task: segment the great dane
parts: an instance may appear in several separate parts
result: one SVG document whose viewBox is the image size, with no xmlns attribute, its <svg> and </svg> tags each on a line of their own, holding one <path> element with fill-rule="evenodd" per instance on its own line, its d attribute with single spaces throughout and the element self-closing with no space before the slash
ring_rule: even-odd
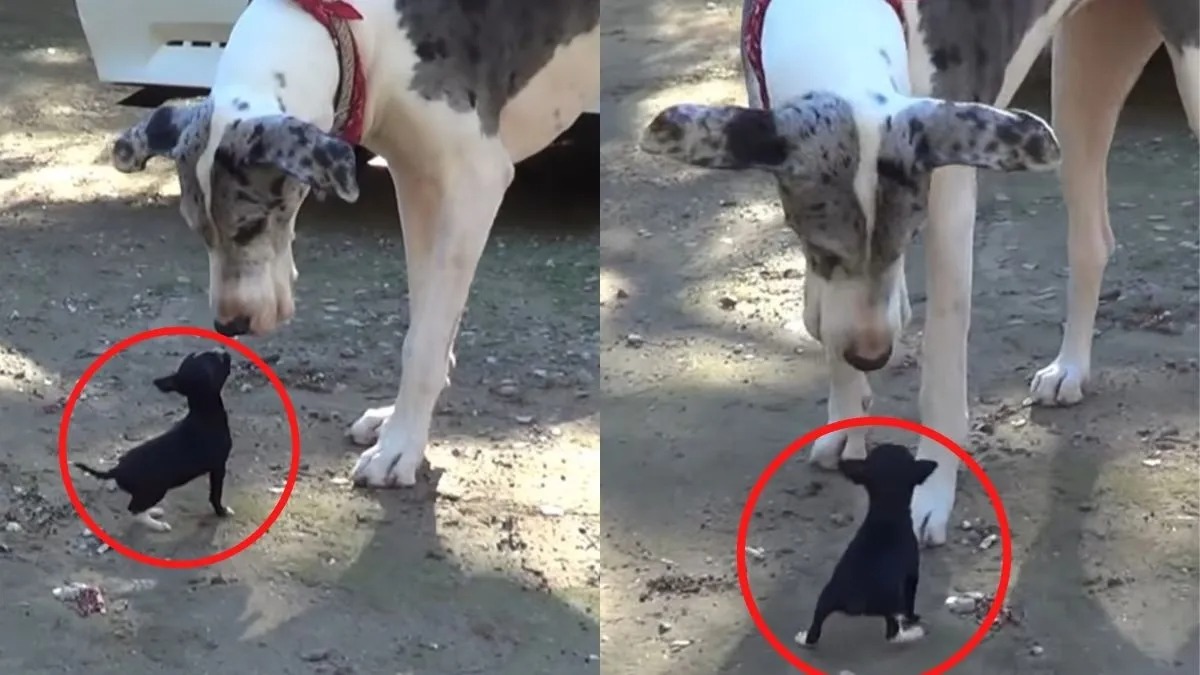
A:
<svg viewBox="0 0 1200 675">
<path fill-rule="evenodd" d="M 296 271 L 291 248 L 297 211 L 310 191 L 354 201 L 358 195 L 353 144 L 361 144 L 385 159 L 393 178 L 402 224 L 410 300 L 410 324 L 402 348 L 402 376 L 394 406 L 367 410 L 348 430 L 355 442 L 369 446 L 352 471 L 356 483 L 372 486 L 413 485 L 425 452 L 433 409 L 453 366 L 454 339 L 481 253 L 517 162 L 545 148 L 596 99 L 599 89 L 599 0 L 348 0 L 253 0 L 235 24 L 208 96 L 192 105 L 163 105 L 120 136 L 113 146 L 114 165 L 121 171 L 142 171 L 151 155 L 175 159 L 180 183 L 182 216 L 205 241 L 210 265 L 210 300 L 218 330 L 229 335 L 269 333 L 293 316 Z"/>
<path fill-rule="evenodd" d="M 1106 161 L 1120 108 L 1150 56 L 1165 42 L 1187 117 L 1195 132 L 1200 114 L 1200 7 L 1190 0 L 745 0 L 742 49 L 750 107 L 679 104 L 660 112 L 643 132 L 643 149 L 706 168 L 763 170 L 775 176 L 787 224 L 797 233 L 807 262 L 804 319 L 808 331 L 824 345 L 830 375 L 829 420 L 862 416 L 871 403 L 866 373 L 884 367 L 910 314 L 903 265 L 908 243 L 923 226 L 928 295 L 919 406 L 922 421 L 962 444 L 968 437 L 967 360 L 977 169 L 1038 170 L 1059 167 L 1068 213 L 1069 289 L 1066 325 L 1059 355 L 1032 378 L 1032 398 L 1042 405 L 1068 405 L 1080 402 L 1089 373 L 1093 329 L 1103 270 L 1114 246 L 1107 208 Z M 938 470 L 913 494 L 913 525 L 924 545 L 943 544 L 954 501 L 959 461 L 937 443 L 921 438 L 917 455 L 938 462 Z M 1040 120 L 1025 111 L 1004 111 L 1035 60 L 1053 39 L 1052 123 L 1058 137 Z M 825 436 L 814 445 L 810 459 L 826 466 L 866 455 L 863 433 L 858 430 Z"/>
</svg>

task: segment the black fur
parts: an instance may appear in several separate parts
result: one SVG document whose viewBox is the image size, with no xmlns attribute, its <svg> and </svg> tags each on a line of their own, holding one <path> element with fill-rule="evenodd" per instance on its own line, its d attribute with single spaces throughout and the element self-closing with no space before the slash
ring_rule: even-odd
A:
<svg viewBox="0 0 1200 675">
<path fill-rule="evenodd" d="M 122 456 L 115 467 L 107 471 L 98 471 L 78 461 L 75 466 L 100 479 L 114 479 L 120 489 L 131 495 L 128 511 L 136 515 L 148 510 L 160 502 L 169 490 L 183 485 L 205 474 L 209 476 L 210 502 L 217 516 L 225 516 L 229 513 L 222 503 L 222 493 L 227 461 L 232 445 L 227 415 L 221 396 L 221 390 L 230 372 L 231 358 L 226 351 L 209 351 L 187 355 L 175 373 L 155 380 L 154 384 L 163 392 L 176 392 L 188 398 L 188 414 L 164 433 L 133 448 Z"/>
<path fill-rule="evenodd" d="M 883 617 L 886 623 L 886 636 L 890 641 L 903 629 L 918 624 L 920 618 L 915 612 L 915 599 L 919 574 L 919 546 L 912 527 L 910 502 L 915 487 L 925 481 L 937 466 L 932 460 L 916 460 L 905 447 L 893 443 L 876 446 L 864 460 L 842 460 L 839 467 L 844 476 L 867 489 L 869 499 L 868 512 L 862 524 L 839 561 L 830 580 L 820 594 L 812 623 L 800 642 L 803 646 L 814 647 L 820 637 L 823 623 L 832 612 L 840 612 L 848 615 Z"/>
</svg>

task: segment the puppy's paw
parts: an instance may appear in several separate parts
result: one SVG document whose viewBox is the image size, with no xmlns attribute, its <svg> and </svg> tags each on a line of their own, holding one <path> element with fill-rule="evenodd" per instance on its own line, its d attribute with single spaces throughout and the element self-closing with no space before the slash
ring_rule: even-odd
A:
<svg viewBox="0 0 1200 675">
<path fill-rule="evenodd" d="M 221 518 L 227 518 L 236 514 L 233 509 L 226 506 L 222 506 L 217 509 L 214 509 L 217 516 Z"/>
<path fill-rule="evenodd" d="M 164 511 L 162 507 L 155 506 L 147 510 L 147 515 L 151 518 L 160 518 L 164 515 Z"/>
<path fill-rule="evenodd" d="M 137 521 L 149 530 L 159 532 L 168 532 L 172 529 L 168 522 L 158 520 L 152 515 L 150 511 L 146 511 L 136 516 Z M 158 510 L 161 514 L 161 509 Z"/>
<path fill-rule="evenodd" d="M 901 627 L 895 636 L 888 641 L 895 644 L 900 644 L 914 642 L 923 638 L 925 634 L 924 628 L 919 625 L 912 625 Z"/>
<path fill-rule="evenodd" d="M 807 631 L 802 630 L 797 633 L 794 638 L 794 642 L 799 646 L 806 649 L 814 649 L 816 645 L 807 643 Z"/>
</svg>

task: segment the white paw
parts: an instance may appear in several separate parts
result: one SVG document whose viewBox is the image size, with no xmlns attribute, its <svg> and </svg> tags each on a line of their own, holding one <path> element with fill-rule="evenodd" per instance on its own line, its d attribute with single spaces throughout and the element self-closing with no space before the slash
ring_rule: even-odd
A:
<svg viewBox="0 0 1200 675">
<path fill-rule="evenodd" d="M 152 509 L 135 516 L 136 520 L 148 529 L 158 532 L 169 532 L 172 528 L 167 522 L 158 520 L 151 513 Z M 160 516 L 162 510 L 158 509 Z"/>
<path fill-rule="evenodd" d="M 356 444 L 363 446 L 371 446 L 378 440 L 381 427 L 392 414 L 394 406 L 368 409 L 351 425 L 346 433 Z"/>
<path fill-rule="evenodd" d="M 906 628 L 903 626 L 889 642 L 898 644 L 914 642 L 923 638 L 926 633 L 921 625 L 913 625 Z"/>
<path fill-rule="evenodd" d="M 415 444 L 407 449 L 398 443 L 385 443 L 386 438 L 381 440 L 361 454 L 352 472 L 352 480 L 357 485 L 369 487 L 408 487 L 416 484 L 416 476 L 424 455 L 424 446 Z"/>
<path fill-rule="evenodd" d="M 919 543 L 926 546 L 939 546 L 945 544 L 948 521 L 955 501 L 957 466 L 939 467 L 926 481 L 916 487 L 911 501 L 913 528 Z"/>
<path fill-rule="evenodd" d="M 1083 388 L 1089 377 L 1088 368 L 1059 357 L 1049 365 L 1039 370 L 1032 379 L 1030 389 L 1032 398 L 1035 403 L 1045 406 L 1069 406 L 1080 402 L 1084 397 Z"/>
<path fill-rule="evenodd" d="M 840 459 L 864 459 L 867 455 L 865 434 L 854 432 L 858 430 L 848 430 L 830 433 L 823 436 L 814 443 L 807 461 L 824 469 L 831 470 L 836 470 Z"/>
<path fill-rule="evenodd" d="M 815 645 L 811 645 L 806 642 L 807 636 L 807 631 L 802 630 L 795 635 L 794 640 L 797 645 L 806 649 L 812 649 Z"/>
<path fill-rule="evenodd" d="M 231 517 L 235 515 L 235 511 L 231 507 L 225 506 L 224 505 L 225 517 Z"/>
<path fill-rule="evenodd" d="M 149 508 L 146 513 L 152 518 L 159 518 L 163 516 L 164 512 L 163 508 L 157 506 Z"/>
</svg>

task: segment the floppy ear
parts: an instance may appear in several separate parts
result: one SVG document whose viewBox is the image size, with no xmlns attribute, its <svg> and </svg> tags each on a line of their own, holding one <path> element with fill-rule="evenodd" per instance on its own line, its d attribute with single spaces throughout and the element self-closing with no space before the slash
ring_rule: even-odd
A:
<svg viewBox="0 0 1200 675">
<path fill-rule="evenodd" d="M 680 104 L 668 108 L 659 113 L 645 129 L 640 142 L 641 149 L 648 154 L 665 156 L 678 161 L 706 168 L 721 169 L 771 169 L 784 163 L 789 154 L 789 141 L 777 130 L 776 117 L 772 111 L 733 106 L 709 106 L 690 104 Z"/>
<path fill-rule="evenodd" d="M 163 105 L 121 134 L 114 142 L 112 149 L 112 160 L 115 167 L 125 174 L 144 170 L 148 160 L 155 155 L 177 159 L 195 132 L 193 126 L 199 123 L 205 126 L 211 114 L 211 103 L 205 102 L 181 106 Z"/>
<path fill-rule="evenodd" d="M 913 478 L 913 485 L 919 485 L 925 482 L 938 466 L 937 461 L 921 459 L 915 461 L 912 466 Z"/>
<path fill-rule="evenodd" d="M 865 484 L 866 474 L 866 461 L 862 459 L 843 459 L 839 461 L 839 471 L 853 483 L 861 485 Z"/>
<path fill-rule="evenodd" d="M 314 125 L 287 115 L 274 115 L 248 119 L 234 120 L 226 130 L 216 154 L 221 160 L 243 167 L 269 165 L 275 166 L 290 176 L 309 185 L 321 195 L 332 191 L 347 202 L 355 202 L 360 194 L 356 178 L 356 158 L 353 145 L 327 134 Z"/>
<path fill-rule="evenodd" d="M 1005 171 L 1043 171 L 1057 168 L 1061 160 L 1061 150 L 1054 132 L 1046 122 L 1032 113 L 1021 110 L 1005 110 L 978 103 L 951 102 L 923 99 L 904 109 L 891 118 L 891 133 L 900 137 L 894 139 L 910 148 L 916 168 L 929 171 L 942 166 L 957 165 Z"/>
<path fill-rule="evenodd" d="M 154 385 L 161 391 L 165 393 L 175 392 L 179 392 L 177 379 L 175 375 L 172 375 L 158 378 L 153 381 Z"/>
</svg>

